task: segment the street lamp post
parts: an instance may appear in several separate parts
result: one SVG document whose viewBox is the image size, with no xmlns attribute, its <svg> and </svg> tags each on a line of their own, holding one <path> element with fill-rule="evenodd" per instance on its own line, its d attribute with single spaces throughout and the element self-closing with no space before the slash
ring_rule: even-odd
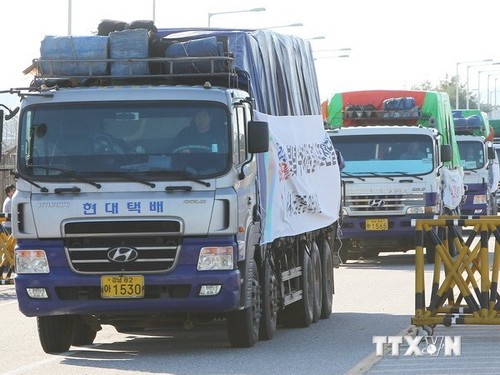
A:
<svg viewBox="0 0 500 375">
<path fill-rule="evenodd" d="M 487 79 L 487 96 L 488 94 L 487 100 L 487 104 L 489 105 L 491 104 L 490 89 L 490 77 L 495 76 L 496 76 L 500 75 L 499 71 L 497 70 L 493 72 L 497 72 L 498 73 L 488 74 Z"/>
<path fill-rule="evenodd" d="M 260 29 L 269 29 L 267 30 L 279 28 L 295 27 L 299 27 L 304 26 L 303 23 L 291 23 L 293 24 L 282 25 L 274 26 L 264 27 Z"/>
<path fill-rule="evenodd" d="M 495 79 L 495 86 L 494 84 L 495 90 L 495 110 L 497 106 L 497 80 L 500 79 L 500 77 L 496 78 Z"/>
<path fill-rule="evenodd" d="M 466 98 L 467 104 L 466 106 L 468 110 L 468 95 L 469 89 L 468 82 L 469 67 L 474 65 L 475 64 L 479 64 L 479 65 L 493 61 L 492 59 L 485 59 L 483 60 L 473 61 L 457 62 L 456 65 L 456 109 L 458 109 L 459 105 L 459 65 L 463 64 L 467 64 L 467 77 Z"/>
<path fill-rule="evenodd" d="M 312 51 L 315 52 L 336 52 L 338 51 L 349 52 L 353 49 L 349 48 L 342 48 L 338 49 L 332 49 L 318 50 Z"/>
<path fill-rule="evenodd" d="M 266 9 L 262 7 L 258 7 L 260 8 L 255 8 L 243 10 L 230 11 L 214 12 L 209 12 L 208 15 L 208 27 L 212 26 L 211 25 L 211 17 L 215 16 L 216 15 L 227 14 L 231 14 L 247 12 L 258 12 L 265 11 Z"/>
<path fill-rule="evenodd" d="M 350 55 L 344 54 L 345 55 L 328 56 L 315 57 L 314 60 L 323 59 L 340 58 L 346 58 L 350 57 Z"/>
<path fill-rule="evenodd" d="M 326 36 L 317 36 L 313 37 L 305 38 L 305 40 L 321 40 L 326 39 Z"/>
<path fill-rule="evenodd" d="M 480 76 L 481 78 L 481 73 L 488 72 L 493 72 L 496 70 L 479 70 L 478 73 L 478 102 L 477 109 L 479 109 L 480 111 L 481 98 L 480 83 L 481 83 Z M 499 65 L 500 63 L 500 62 L 496 62 L 489 64 L 490 65 Z"/>
</svg>

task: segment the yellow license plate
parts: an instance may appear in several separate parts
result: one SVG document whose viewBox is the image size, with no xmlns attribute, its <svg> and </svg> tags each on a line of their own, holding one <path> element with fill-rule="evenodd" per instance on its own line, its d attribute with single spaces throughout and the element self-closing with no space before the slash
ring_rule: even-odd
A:
<svg viewBox="0 0 500 375">
<path fill-rule="evenodd" d="M 128 276 L 109 275 L 101 277 L 101 298 L 140 298 L 144 297 L 144 277 L 141 275 Z"/>
<path fill-rule="evenodd" d="M 367 219 L 365 224 L 367 232 L 368 231 L 387 231 L 388 229 L 388 220 L 386 219 Z"/>
</svg>

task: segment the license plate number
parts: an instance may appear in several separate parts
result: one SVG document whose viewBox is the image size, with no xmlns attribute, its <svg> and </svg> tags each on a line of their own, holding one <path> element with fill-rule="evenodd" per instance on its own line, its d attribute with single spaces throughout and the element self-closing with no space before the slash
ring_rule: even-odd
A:
<svg viewBox="0 0 500 375">
<path fill-rule="evenodd" d="M 144 297 L 144 278 L 142 275 L 126 276 L 109 275 L 111 276 L 101 276 L 101 298 L 140 298 Z"/>
<path fill-rule="evenodd" d="M 387 231 L 388 229 L 388 220 L 386 219 L 367 219 L 365 225 L 366 223 L 366 230 L 369 231 Z"/>
</svg>

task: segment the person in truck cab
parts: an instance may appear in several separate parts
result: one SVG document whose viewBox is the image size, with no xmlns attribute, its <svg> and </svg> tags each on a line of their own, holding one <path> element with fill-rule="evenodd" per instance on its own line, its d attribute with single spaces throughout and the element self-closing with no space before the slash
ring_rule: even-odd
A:
<svg viewBox="0 0 500 375">
<path fill-rule="evenodd" d="M 401 154 L 400 159 L 405 160 L 413 160 L 422 159 L 426 157 L 426 155 L 420 150 L 418 142 L 410 142 L 409 146 L 407 151 Z"/>
<path fill-rule="evenodd" d="M 173 149 L 172 153 L 181 152 L 220 152 L 225 151 L 227 147 L 223 146 L 228 142 L 224 141 L 225 137 L 225 134 L 222 127 L 218 127 L 213 124 L 213 114 L 207 109 L 202 109 L 197 111 L 191 123 L 188 127 L 182 129 L 176 136 L 172 145 Z"/>
</svg>

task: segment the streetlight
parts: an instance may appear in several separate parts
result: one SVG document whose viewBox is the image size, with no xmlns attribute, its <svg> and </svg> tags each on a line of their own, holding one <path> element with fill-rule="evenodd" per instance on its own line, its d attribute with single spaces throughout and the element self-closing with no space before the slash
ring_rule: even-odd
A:
<svg viewBox="0 0 500 375">
<path fill-rule="evenodd" d="M 456 109 L 458 109 L 459 105 L 459 73 L 458 71 L 459 65 L 464 64 L 468 64 L 467 67 L 467 80 L 466 99 L 468 100 L 468 93 L 469 89 L 468 84 L 468 71 L 470 64 L 480 64 L 484 62 L 490 62 L 494 60 L 492 59 L 485 59 L 485 60 L 458 62 L 457 61 L 456 68 Z M 467 110 L 468 108 L 468 101 L 467 102 Z"/>
<path fill-rule="evenodd" d="M 481 98 L 480 83 L 480 79 L 481 73 L 488 72 L 493 72 L 496 70 L 479 70 L 478 73 L 478 107 L 476 108 L 480 109 Z M 500 62 L 496 62 L 489 64 L 490 65 L 499 65 L 500 63 Z"/>
<path fill-rule="evenodd" d="M 493 59 L 485 59 L 487 60 L 471 61 L 465 61 L 457 62 L 456 83 L 455 83 L 457 87 L 456 86 L 455 101 L 455 108 L 458 109 L 458 91 L 459 83 L 458 66 L 461 64 L 475 64 L 485 62 L 493 61 Z M 467 92 L 469 88 L 467 86 Z M 468 96 L 468 93 L 466 93 L 466 96 Z"/>
<path fill-rule="evenodd" d="M 495 86 L 494 84 L 495 90 L 495 110 L 497 106 L 497 80 L 500 79 L 500 77 L 496 78 L 495 79 Z"/>
<path fill-rule="evenodd" d="M 277 26 L 263 27 L 259 29 L 269 29 L 267 30 L 279 28 L 295 27 L 299 27 L 304 26 L 303 23 L 291 23 L 293 24 L 281 25 Z"/>
<path fill-rule="evenodd" d="M 68 36 L 70 36 L 72 31 L 72 0 L 68 0 Z"/>
<path fill-rule="evenodd" d="M 487 80 L 487 96 L 488 94 L 487 101 L 488 106 L 491 102 L 490 93 L 490 77 L 495 76 L 496 76 L 500 75 L 500 72 L 499 74 L 497 69 L 497 73 L 489 74 L 488 73 Z M 496 93 L 495 91 L 495 95 L 496 97 Z M 496 86 L 495 89 L 496 91 Z"/>
<path fill-rule="evenodd" d="M 349 52 L 353 49 L 349 48 L 342 48 L 338 49 L 331 49 L 321 50 L 317 50 L 313 51 L 314 53 L 319 52 L 335 52 L 340 51 Z"/>
<path fill-rule="evenodd" d="M 317 36 L 313 37 L 305 38 L 305 40 L 321 40 L 326 39 L 326 36 Z"/>
<path fill-rule="evenodd" d="M 258 12 L 265 11 L 266 9 L 262 7 L 258 7 L 260 8 L 255 8 L 243 10 L 231 11 L 213 12 L 209 12 L 208 15 L 208 27 L 212 26 L 211 25 L 210 20 L 211 22 L 211 17 L 216 16 L 214 15 L 229 14 L 239 13 L 248 12 Z"/>
<path fill-rule="evenodd" d="M 323 59 L 340 58 L 347 58 L 351 56 L 346 54 L 345 55 L 329 56 L 327 56 L 315 57 L 314 60 Z"/>
</svg>

